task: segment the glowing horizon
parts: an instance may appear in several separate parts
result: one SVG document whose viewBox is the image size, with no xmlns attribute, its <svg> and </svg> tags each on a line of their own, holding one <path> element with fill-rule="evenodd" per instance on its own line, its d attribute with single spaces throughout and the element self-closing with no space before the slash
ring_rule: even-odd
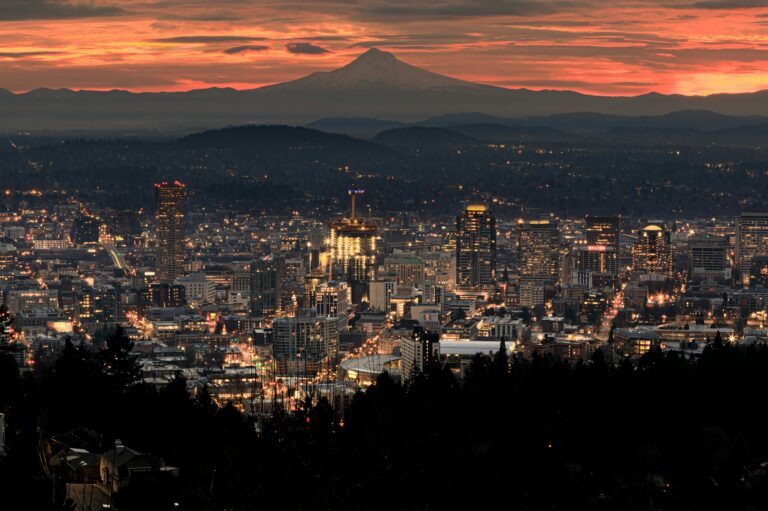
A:
<svg viewBox="0 0 768 511">
<path fill-rule="evenodd" d="M 19 93 L 41 88 L 83 90 L 124 90 L 134 92 L 174 92 L 217 87 L 251 89 L 341 67 L 372 46 L 391 52 L 408 63 L 455 78 L 502 87 L 538 90 L 569 90 L 587 94 L 629 96 L 650 93 L 697 95 L 751 92 L 768 89 L 768 2 L 762 0 L 698 1 L 671 0 L 662 6 L 651 0 L 618 1 L 609 7 L 593 0 L 492 0 L 414 1 L 395 7 L 389 0 L 292 2 L 221 0 L 214 5 L 202 0 L 129 0 L 119 1 L 7 0 L 0 5 L 0 87 Z"/>
</svg>

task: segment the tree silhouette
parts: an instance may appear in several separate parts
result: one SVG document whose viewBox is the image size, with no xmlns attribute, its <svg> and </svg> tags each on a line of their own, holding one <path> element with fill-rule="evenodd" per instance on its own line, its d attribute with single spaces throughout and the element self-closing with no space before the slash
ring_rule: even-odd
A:
<svg viewBox="0 0 768 511">
<path fill-rule="evenodd" d="M 136 357 L 132 353 L 134 342 L 126 336 L 123 328 L 118 326 L 113 334 L 108 336 L 105 341 L 106 347 L 98 354 L 103 365 L 106 382 L 112 392 L 119 393 L 124 392 L 132 385 L 141 379 L 141 369 Z"/>
</svg>

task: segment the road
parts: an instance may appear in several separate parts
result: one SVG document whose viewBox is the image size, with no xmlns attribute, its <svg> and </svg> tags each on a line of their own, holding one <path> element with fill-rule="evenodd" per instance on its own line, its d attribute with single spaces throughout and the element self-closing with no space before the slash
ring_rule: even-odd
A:
<svg viewBox="0 0 768 511">
<path fill-rule="evenodd" d="M 131 274 L 133 273 L 133 270 L 127 262 L 124 257 L 117 249 L 113 244 L 109 243 L 102 243 L 103 248 L 107 251 L 115 267 L 126 272 L 126 273 Z"/>
<path fill-rule="evenodd" d="M 624 305 L 624 298 L 623 291 L 626 284 L 622 284 L 621 288 L 614 296 L 604 314 L 599 328 L 595 334 L 595 338 L 604 342 L 608 340 L 611 327 L 616 316 L 619 310 L 623 309 Z"/>
</svg>

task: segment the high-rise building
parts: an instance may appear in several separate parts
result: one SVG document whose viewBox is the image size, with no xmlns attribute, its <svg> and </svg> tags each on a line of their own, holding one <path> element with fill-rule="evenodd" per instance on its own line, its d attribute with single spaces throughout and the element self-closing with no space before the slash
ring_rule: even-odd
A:
<svg viewBox="0 0 768 511">
<path fill-rule="evenodd" d="M 273 351 L 276 362 L 278 374 L 285 374 L 301 376 L 310 376 L 316 373 L 325 359 L 332 359 L 337 356 L 339 335 L 337 318 L 327 317 L 318 317 L 314 310 L 309 309 L 294 317 L 276 317 L 272 323 L 273 337 Z"/>
<path fill-rule="evenodd" d="M 337 317 L 346 317 L 349 305 L 349 288 L 345 282 L 330 281 L 319 285 L 316 290 L 315 297 L 316 302 L 315 306 L 318 316 L 339 318 Z"/>
<path fill-rule="evenodd" d="M 749 281 L 750 287 L 768 287 L 768 256 L 756 256 L 752 258 L 749 276 Z"/>
<path fill-rule="evenodd" d="M 197 305 L 209 303 L 215 303 L 216 293 L 216 283 L 206 277 L 205 273 L 194 273 L 190 275 L 176 279 L 174 284 L 183 286 L 185 290 L 185 296 L 188 303 Z"/>
<path fill-rule="evenodd" d="M 330 254 L 331 274 L 334 279 L 348 282 L 354 290 L 360 287 L 358 283 L 366 283 L 375 279 L 378 235 L 378 228 L 376 224 L 358 218 L 356 208 L 356 197 L 363 194 L 364 190 L 353 189 L 348 192 L 352 202 L 350 218 L 346 218 L 340 221 L 332 222 L 330 226 Z M 358 303 L 365 293 L 361 292 L 353 292 L 353 302 Z"/>
<path fill-rule="evenodd" d="M 688 242 L 689 276 L 692 278 L 704 279 L 713 278 L 726 278 L 730 277 L 730 270 L 728 262 L 728 238 L 719 236 L 702 235 L 691 237 Z"/>
<path fill-rule="evenodd" d="M 465 210 L 457 218 L 456 249 L 456 287 L 464 289 L 492 286 L 495 282 L 496 262 L 496 221 L 494 216 L 485 205 L 468 205 Z"/>
<path fill-rule="evenodd" d="M 96 218 L 85 215 L 80 215 L 74 220 L 71 234 L 72 236 L 72 240 L 77 246 L 85 243 L 98 243 L 100 231 L 100 223 Z"/>
<path fill-rule="evenodd" d="M 585 219 L 585 230 L 587 246 L 603 246 L 613 250 L 618 254 L 620 246 L 620 217 L 616 216 L 609 216 L 605 217 L 588 215 Z"/>
<path fill-rule="evenodd" d="M 639 230 L 637 239 L 633 247 L 633 271 L 646 274 L 672 277 L 672 259 L 670 233 L 662 221 L 649 221 L 646 226 Z"/>
<path fill-rule="evenodd" d="M 270 259 L 254 261 L 251 263 L 250 274 L 251 281 L 250 286 L 251 290 L 250 301 L 251 314 L 255 316 L 267 316 L 274 315 L 280 308 L 281 285 L 282 273 L 280 267 L 280 260 Z"/>
<path fill-rule="evenodd" d="M 737 227 L 736 250 L 736 260 L 740 271 L 745 281 L 748 279 L 751 268 L 751 262 L 754 257 L 759 256 L 768 255 L 768 212 L 743 212 L 739 218 Z"/>
<path fill-rule="evenodd" d="M 427 331 L 420 327 L 415 329 L 411 338 L 403 338 L 401 342 L 401 373 L 403 380 L 408 380 L 418 373 L 424 372 L 439 356 L 439 343 L 440 335 L 436 333 Z"/>
<path fill-rule="evenodd" d="M 404 253 L 396 253 L 394 255 L 385 259 L 384 264 L 385 270 L 397 275 L 397 285 L 408 285 L 414 287 L 423 288 L 425 279 L 425 269 L 424 262 L 420 259 L 412 255 Z"/>
<path fill-rule="evenodd" d="M 142 299 L 142 304 L 145 308 L 152 307 L 181 307 L 186 304 L 185 288 L 181 285 L 164 283 L 154 283 L 144 290 L 144 295 Z"/>
<path fill-rule="evenodd" d="M 524 220 L 520 219 L 517 224 L 518 240 L 518 268 L 521 279 L 532 279 L 556 281 L 559 277 L 561 265 L 561 238 L 558 221 L 553 219 Z"/>
<path fill-rule="evenodd" d="M 183 273 L 184 259 L 185 221 L 185 203 L 186 193 L 185 186 L 177 180 L 171 183 L 165 182 L 156 184 L 156 203 L 157 209 L 156 213 L 157 229 L 157 280 L 161 283 L 171 283 Z"/>
<path fill-rule="evenodd" d="M 392 296 L 395 294 L 396 286 L 396 282 L 391 280 L 377 280 L 370 283 L 369 290 L 369 302 L 371 309 L 382 312 L 388 312 L 390 309 Z"/>
<path fill-rule="evenodd" d="M 614 275 L 618 274 L 619 264 L 619 257 L 614 248 L 607 245 L 589 245 L 578 247 L 576 258 L 576 270 L 583 272 L 587 272 L 602 273 Z"/>
<path fill-rule="evenodd" d="M 10 274 L 16 266 L 18 259 L 18 253 L 17 249 L 13 244 L 0 242 L 0 272 L 7 272 Z M 0 276 L 0 280 L 4 280 L 2 276 Z"/>
</svg>

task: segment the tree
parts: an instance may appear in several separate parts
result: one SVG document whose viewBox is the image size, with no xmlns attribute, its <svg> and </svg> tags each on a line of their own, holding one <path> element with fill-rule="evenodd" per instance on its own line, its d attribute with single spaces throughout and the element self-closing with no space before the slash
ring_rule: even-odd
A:
<svg viewBox="0 0 768 511">
<path fill-rule="evenodd" d="M 721 333 L 718 329 L 717 331 L 713 341 L 713 348 L 717 350 L 721 350 L 724 346 L 724 342 L 722 338 Z"/>
<path fill-rule="evenodd" d="M 107 384 L 110 390 L 117 393 L 125 392 L 129 387 L 140 380 L 141 376 L 141 368 L 137 360 L 136 356 L 131 353 L 134 345 L 133 341 L 125 335 L 124 329 L 118 326 L 113 334 L 106 338 L 106 348 L 99 353 L 99 356 L 103 366 L 104 373 L 107 379 Z"/>
<path fill-rule="evenodd" d="M 509 368 L 509 363 L 506 345 L 504 337 L 502 336 L 499 349 L 495 354 L 493 360 L 492 368 L 494 375 L 498 378 L 503 378 L 508 374 Z"/>
</svg>

